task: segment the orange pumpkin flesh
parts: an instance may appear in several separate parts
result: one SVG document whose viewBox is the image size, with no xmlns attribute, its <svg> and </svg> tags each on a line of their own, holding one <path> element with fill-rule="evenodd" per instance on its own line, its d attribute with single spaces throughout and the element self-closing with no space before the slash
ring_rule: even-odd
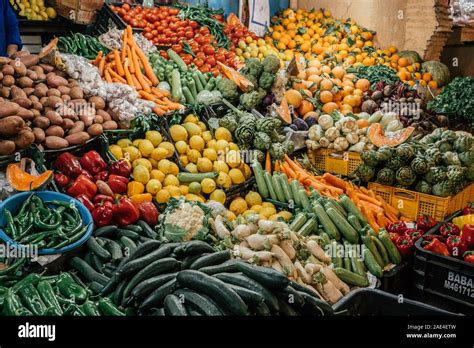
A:
<svg viewBox="0 0 474 348">
<path fill-rule="evenodd" d="M 401 131 L 397 132 L 395 136 L 386 136 L 383 128 L 380 123 L 375 123 L 370 126 L 368 135 L 370 140 L 375 146 L 380 147 L 387 145 L 391 147 L 394 147 L 399 145 L 406 141 L 411 135 L 415 129 L 414 127 L 408 127 Z"/>
<path fill-rule="evenodd" d="M 291 124 L 292 123 L 291 114 L 289 108 L 288 102 L 287 102 L 286 98 L 283 98 L 281 104 L 276 109 L 277 112 L 279 117 L 281 118 L 281 120 L 287 124 Z"/>
<path fill-rule="evenodd" d="M 38 176 L 32 175 L 24 171 L 20 168 L 18 164 L 9 164 L 6 171 L 6 176 L 8 181 L 13 188 L 18 191 L 29 191 L 37 189 L 41 187 L 50 181 L 52 177 L 53 171 L 49 170 L 45 172 Z"/>
</svg>

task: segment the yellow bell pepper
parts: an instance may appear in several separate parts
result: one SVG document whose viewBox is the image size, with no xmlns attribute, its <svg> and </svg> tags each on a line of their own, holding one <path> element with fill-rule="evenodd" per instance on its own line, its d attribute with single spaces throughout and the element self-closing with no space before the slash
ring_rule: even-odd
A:
<svg viewBox="0 0 474 348">
<path fill-rule="evenodd" d="M 142 183 L 137 181 L 133 181 L 128 183 L 127 196 L 130 197 L 138 194 L 142 194 L 145 190 L 145 185 Z"/>
<path fill-rule="evenodd" d="M 130 198 L 134 203 L 139 204 L 145 202 L 151 202 L 152 200 L 152 195 L 149 193 L 142 193 L 140 194 L 136 194 L 131 196 Z"/>
<path fill-rule="evenodd" d="M 452 221 L 461 231 L 465 224 L 473 224 L 474 226 L 474 214 L 471 214 L 467 215 L 459 216 L 455 218 L 454 217 Z"/>
</svg>

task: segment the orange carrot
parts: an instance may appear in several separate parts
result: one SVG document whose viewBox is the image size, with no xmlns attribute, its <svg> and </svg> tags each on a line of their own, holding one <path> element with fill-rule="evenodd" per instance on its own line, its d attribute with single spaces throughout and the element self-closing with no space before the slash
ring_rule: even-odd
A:
<svg viewBox="0 0 474 348">
<path fill-rule="evenodd" d="M 129 71 L 128 66 L 128 61 L 125 61 L 124 66 L 124 71 L 126 79 L 128 85 L 134 88 L 136 88 L 136 87 L 133 82 L 133 80 Z"/>
<path fill-rule="evenodd" d="M 284 167 L 289 178 L 295 178 L 293 179 L 297 180 L 296 177 L 296 173 L 286 164 L 288 163 L 283 163 L 282 166 Z"/>
<path fill-rule="evenodd" d="M 359 198 L 363 200 L 365 200 L 379 206 L 383 206 L 381 205 L 383 204 L 376 199 L 375 198 L 365 194 L 359 193 L 358 194 Z"/>
<path fill-rule="evenodd" d="M 376 217 L 378 225 L 385 228 L 387 227 L 387 225 L 391 223 L 389 219 L 385 216 L 384 212 L 380 212 L 378 213 L 377 213 Z"/>
<path fill-rule="evenodd" d="M 157 79 L 156 75 L 151 67 L 147 58 L 143 52 L 132 39 L 132 44 L 136 51 L 136 53 L 139 59 L 142 63 L 144 68 L 145 74 L 150 80 L 153 86 L 157 85 L 159 82 L 158 77 Z"/>
<path fill-rule="evenodd" d="M 390 221 L 391 222 L 393 223 L 398 221 L 398 217 L 395 215 L 394 215 L 387 211 L 385 211 L 386 215 Z"/>
<path fill-rule="evenodd" d="M 154 101 L 158 98 L 152 94 L 149 93 L 145 91 L 139 91 L 140 96 L 144 99 L 152 101 Z"/>
<path fill-rule="evenodd" d="M 124 70 L 120 57 L 119 52 L 118 50 L 114 50 L 115 64 L 116 62 L 117 72 L 122 77 L 126 75 L 125 74 Z"/>
<path fill-rule="evenodd" d="M 109 73 L 110 70 L 108 69 L 106 69 L 104 73 L 105 78 L 108 83 L 112 83 L 113 82 L 111 77 Z"/>
<path fill-rule="evenodd" d="M 128 38 L 131 38 L 129 39 L 133 40 L 133 33 L 132 28 L 129 24 L 126 29 Z"/>
<path fill-rule="evenodd" d="M 92 64 L 95 65 L 99 64 L 100 61 L 103 55 L 103 52 L 101 51 L 99 51 L 95 59 L 94 59 Z"/>
<path fill-rule="evenodd" d="M 154 87 L 151 88 L 151 93 L 158 97 L 159 98 L 163 98 L 164 96 L 162 92 L 158 89 Z"/>
<path fill-rule="evenodd" d="M 156 106 L 153 108 L 153 112 L 159 116 L 161 116 L 165 115 L 166 112 L 158 106 Z"/>
<path fill-rule="evenodd" d="M 275 161 L 274 170 L 276 172 L 280 172 L 281 170 L 279 161 L 277 161 L 279 160 Z"/>
<path fill-rule="evenodd" d="M 99 72 L 100 76 L 103 76 L 104 73 L 104 69 L 106 60 L 103 56 L 100 60 L 99 65 Z"/>
<path fill-rule="evenodd" d="M 324 179 L 330 184 L 335 187 L 342 189 L 342 190 L 346 190 L 347 186 L 347 182 L 339 178 L 334 175 L 329 173 L 325 173 L 323 176 Z"/>
<path fill-rule="evenodd" d="M 144 80 L 145 80 L 151 87 L 152 83 L 147 77 L 148 76 L 143 75 Z"/>
<path fill-rule="evenodd" d="M 368 190 L 368 195 L 373 198 L 376 199 L 376 196 L 373 190 Z"/>
<path fill-rule="evenodd" d="M 124 30 L 123 32 L 122 43 L 121 58 L 122 62 L 124 61 L 128 52 L 127 49 L 127 30 Z"/>
<path fill-rule="evenodd" d="M 138 61 L 137 54 L 136 56 L 136 51 L 134 47 L 131 47 L 131 63 L 129 64 L 133 65 L 134 69 L 134 73 L 138 73 L 137 72 L 139 69 L 141 74 L 141 72 L 140 65 Z"/>
<path fill-rule="evenodd" d="M 379 230 L 379 227 L 376 221 L 374 213 L 369 209 L 362 203 L 360 203 L 358 207 L 360 207 L 359 208 L 367 219 L 367 220 L 369 224 L 376 233 L 378 234 Z"/>
<path fill-rule="evenodd" d="M 127 82 L 124 78 L 119 75 L 114 71 L 110 68 L 105 69 L 107 70 L 110 75 L 111 76 L 117 79 L 122 83 L 127 84 Z"/>
<path fill-rule="evenodd" d="M 129 46 L 127 46 L 126 51 L 127 49 L 127 53 L 126 58 L 128 62 L 129 68 L 129 70 L 131 74 L 135 74 L 135 65 L 133 63 L 131 50 Z"/>
<path fill-rule="evenodd" d="M 270 154 L 267 150 L 265 161 L 265 170 L 269 173 L 271 174 L 272 173 L 271 158 Z"/>
<path fill-rule="evenodd" d="M 375 212 L 376 213 L 385 211 L 384 210 L 383 208 L 372 203 L 368 201 L 361 199 L 361 203 L 367 206 L 367 208 Z"/>
<path fill-rule="evenodd" d="M 132 74 L 131 77 L 133 81 L 134 84 L 138 90 L 142 90 L 143 89 L 141 85 L 138 80 L 134 74 Z"/>
</svg>

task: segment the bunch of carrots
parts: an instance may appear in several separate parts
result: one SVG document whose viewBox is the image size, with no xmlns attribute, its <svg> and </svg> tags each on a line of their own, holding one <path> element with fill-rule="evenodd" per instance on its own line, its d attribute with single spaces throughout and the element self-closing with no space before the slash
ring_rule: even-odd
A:
<svg viewBox="0 0 474 348">
<path fill-rule="evenodd" d="M 143 51 L 139 48 L 134 39 L 131 26 L 128 26 L 123 32 L 122 47 L 120 51 L 116 49 L 111 52 L 106 56 L 103 56 L 103 52 L 99 51 L 92 64 L 98 67 L 100 75 L 109 83 L 117 82 L 126 84 L 136 89 L 142 99 L 148 100 L 155 103 L 153 110 L 157 115 L 162 116 L 168 112 L 182 108 L 182 105 L 169 99 L 170 93 L 166 90 L 157 88 L 159 81 Z"/>
<path fill-rule="evenodd" d="M 375 232 L 379 232 L 380 228 L 385 228 L 390 224 L 403 219 L 397 209 L 387 203 L 382 197 L 378 195 L 372 190 L 356 186 L 351 181 L 346 181 L 330 173 L 326 173 L 321 176 L 316 176 L 309 173 L 298 163 L 285 155 L 284 161 L 276 161 L 274 171 L 282 172 L 286 174 L 289 180 L 294 179 L 298 180 L 308 191 L 315 189 L 322 195 L 338 200 L 340 195 L 345 194 L 352 200 L 361 211 Z M 269 156 L 266 158 L 265 169 L 271 173 L 272 167 Z"/>
</svg>

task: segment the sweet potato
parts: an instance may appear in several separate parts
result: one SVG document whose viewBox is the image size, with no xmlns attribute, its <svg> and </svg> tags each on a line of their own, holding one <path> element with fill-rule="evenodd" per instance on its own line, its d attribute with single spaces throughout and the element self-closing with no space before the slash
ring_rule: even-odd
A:
<svg viewBox="0 0 474 348">
<path fill-rule="evenodd" d="M 60 116 L 61 116 L 64 118 L 69 118 L 73 120 L 77 120 L 79 119 L 74 110 L 74 109 L 65 105 L 62 105 L 60 108 L 56 109 Z"/>
<path fill-rule="evenodd" d="M 76 80 L 72 79 L 69 79 L 68 82 L 68 87 L 72 88 L 80 86 L 79 85 L 79 84 Z"/>
<path fill-rule="evenodd" d="M 94 119 L 94 123 L 97 124 L 103 124 L 104 122 L 104 120 L 102 116 L 96 114 L 96 115 Z"/>
<path fill-rule="evenodd" d="M 49 98 L 51 96 L 55 96 L 60 97 L 61 96 L 61 92 L 57 89 L 55 88 L 52 88 L 48 89 L 48 90 L 46 94 Z"/>
<path fill-rule="evenodd" d="M 66 86 L 59 86 L 57 89 L 60 91 L 61 95 L 68 95 L 70 92 L 70 88 Z"/>
<path fill-rule="evenodd" d="M 37 85 L 36 84 L 34 94 L 39 98 L 41 98 L 47 96 L 48 88 L 44 83 L 41 83 Z"/>
<path fill-rule="evenodd" d="M 31 108 L 32 104 L 32 102 L 30 99 L 22 97 L 18 98 L 16 98 L 12 99 L 12 103 L 13 102 L 24 108 L 28 108 L 27 109 Z"/>
<path fill-rule="evenodd" d="M 53 108 L 57 108 L 63 105 L 63 101 L 60 97 L 54 96 L 49 96 L 46 101 L 44 105 L 45 106 L 51 107 Z"/>
<path fill-rule="evenodd" d="M 84 97 L 82 88 L 78 87 L 72 87 L 69 94 L 70 94 L 72 100 L 73 99 L 83 99 Z"/>
<path fill-rule="evenodd" d="M 41 115 L 41 112 L 36 109 L 30 109 L 30 110 L 33 114 L 35 118 L 38 117 L 42 116 Z"/>
<path fill-rule="evenodd" d="M 54 67 L 48 64 L 39 64 L 39 66 L 43 69 L 44 73 L 48 73 L 54 71 Z"/>
<path fill-rule="evenodd" d="M 42 97 L 40 98 L 40 102 L 44 107 L 45 105 L 45 104 L 48 99 L 48 97 L 44 96 L 46 97 Z"/>
<path fill-rule="evenodd" d="M 30 55 L 23 56 L 19 58 L 22 63 L 28 68 L 35 65 L 39 63 L 39 56 L 34 54 L 30 54 Z"/>
<path fill-rule="evenodd" d="M 9 116 L 4 118 L 0 119 L 0 135 L 6 137 L 11 137 L 15 135 L 21 131 L 25 125 L 24 121 L 21 117 L 17 116 Z"/>
<path fill-rule="evenodd" d="M 63 123 L 63 119 L 58 112 L 54 111 L 49 111 L 45 113 L 45 118 L 46 116 L 49 120 L 51 125 L 60 125 Z"/>
<path fill-rule="evenodd" d="M 8 65 L 4 65 L 1 71 L 4 76 L 9 75 L 14 75 L 15 71 L 12 65 L 6 64 Z"/>
<path fill-rule="evenodd" d="M 53 136 L 64 137 L 64 131 L 62 127 L 57 125 L 53 125 L 49 127 L 45 130 L 46 137 L 47 136 Z"/>
<path fill-rule="evenodd" d="M 10 97 L 11 89 L 10 87 L 9 87 L 4 86 L 0 87 L 0 97 L 4 98 L 8 98 Z"/>
<path fill-rule="evenodd" d="M 46 149 L 55 150 L 61 149 L 65 148 L 69 146 L 69 144 L 67 140 L 63 138 L 55 136 L 49 136 L 45 138 L 44 145 Z"/>
<path fill-rule="evenodd" d="M 0 155 L 8 155 L 12 154 L 15 150 L 16 145 L 15 144 L 13 141 L 7 140 L 1 140 L 0 138 Z"/>
<path fill-rule="evenodd" d="M 18 86 L 22 88 L 31 87 L 33 86 L 33 80 L 26 76 L 24 76 L 16 80 L 17 87 Z"/>
<path fill-rule="evenodd" d="M 90 139 L 90 135 L 88 133 L 84 132 L 79 132 L 77 133 L 71 134 L 65 137 L 65 138 L 71 146 L 72 145 L 76 145 L 85 143 L 86 141 Z"/>
<path fill-rule="evenodd" d="M 104 109 L 106 105 L 104 99 L 100 97 L 94 96 L 90 97 L 88 100 L 89 104 L 90 103 L 97 109 Z"/>
<path fill-rule="evenodd" d="M 50 122 L 48 118 L 43 116 L 39 116 L 41 117 L 36 117 L 32 122 L 34 126 L 39 128 L 44 129 L 48 128 L 50 124 Z"/>
<path fill-rule="evenodd" d="M 66 94 L 62 94 L 64 95 L 61 95 L 61 99 L 65 102 L 69 102 L 71 99 L 72 98 L 68 95 Z"/>
<path fill-rule="evenodd" d="M 39 79 L 38 76 L 38 75 L 35 71 L 31 70 L 27 70 L 26 77 L 30 78 L 31 80 L 35 81 Z"/>
<path fill-rule="evenodd" d="M 0 70 L 0 80 L 2 80 L 4 76 L 4 75 Z"/>
<path fill-rule="evenodd" d="M 114 121 L 107 121 L 102 124 L 104 130 L 114 130 L 118 129 L 118 126 L 116 122 Z"/>
<path fill-rule="evenodd" d="M 0 103 L 0 118 L 8 116 L 16 115 L 19 110 L 20 106 L 18 104 L 11 102 L 7 102 L 9 101 Z"/>
<path fill-rule="evenodd" d="M 43 105 L 38 101 L 33 101 L 32 106 L 34 110 L 41 111 L 43 110 Z"/>
<path fill-rule="evenodd" d="M 75 106 L 78 105 L 87 105 L 87 101 L 84 99 L 77 99 L 70 97 L 73 99 L 71 99 L 69 103 Z"/>
<path fill-rule="evenodd" d="M 10 98 L 12 99 L 19 98 L 26 98 L 28 97 L 24 90 L 22 88 L 15 86 L 11 86 L 11 91 L 10 89 L 11 94 Z"/>
<path fill-rule="evenodd" d="M 102 134 L 103 132 L 103 128 L 101 124 L 94 124 L 89 127 L 88 126 L 87 133 L 91 136 L 98 136 Z"/>
<path fill-rule="evenodd" d="M 63 77 L 60 76 L 56 74 L 52 74 L 48 76 L 46 80 L 48 85 L 53 88 L 56 88 L 60 86 L 67 86 L 68 84 L 67 80 Z"/>
<path fill-rule="evenodd" d="M 25 65 L 25 64 L 18 60 L 14 60 L 9 64 L 13 66 L 15 73 L 15 75 L 21 77 L 26 76 L 27 69 Z"/>
<path fill-rule="evenodd" d="M 35 115 L 32 110 L 30 110 L 23 108 L 19 108 L 21 109 L 17 112 L 17 116 L 21 117 L 22 119 L 27 121 L 32 120 L 34 119 Z"/>
<path fill-rule="evenodd" d="M 24 129 L 20 131 L 16 137 L 12 139 L 14 142 L 17 148 L 22 149 L 24 149 L 28 147 L 32 144 L 33 144 L 35 140 L 35 136 L 31 130 Z"/>
<path fill-rule="evenodd" d="M 34 88 L 32 87 L 28 87 L 23 89 L 24 93 L 28 96 L 32 95 L 34 91 Z"/>
<path fill-rule="evenodd" d="M 42 143 L 45 139 L 46 136 L 44 130 L 40 128 L 36 127 L 32 130 L 35 137 L 35 143 L 38 144 Z"/>
<path fill-rule="evenodd" d="M 74 122 L 73 120 L 65 118 L 64 120 L 63 118 L 63 124 L 61 126 L 66 130 L 72 129 L 73 128 L 75 123 Z"/>
<path fill-rule="evenodd" d="M 33 95 L 29 95 L 28 98 L 29 99 L 33 102 L 39 102 L 39 99 L 36 95 L 32 94 Z"/>
<path fill-rule="evenodd" d="M 2 85 L 6 87 L 10 87 L 14 85 L 15 83 L 15 78 L 11 75 L 5 75 L 2 80 Z"/>
<path fill-rule="evenodd" d="M 73 127 L 69 130 L 68 134 L 72 134 L 84 131 L 85 127 L 84 123 L 82 121 L 78 121 L 74 123 Z"/>
</svg>

